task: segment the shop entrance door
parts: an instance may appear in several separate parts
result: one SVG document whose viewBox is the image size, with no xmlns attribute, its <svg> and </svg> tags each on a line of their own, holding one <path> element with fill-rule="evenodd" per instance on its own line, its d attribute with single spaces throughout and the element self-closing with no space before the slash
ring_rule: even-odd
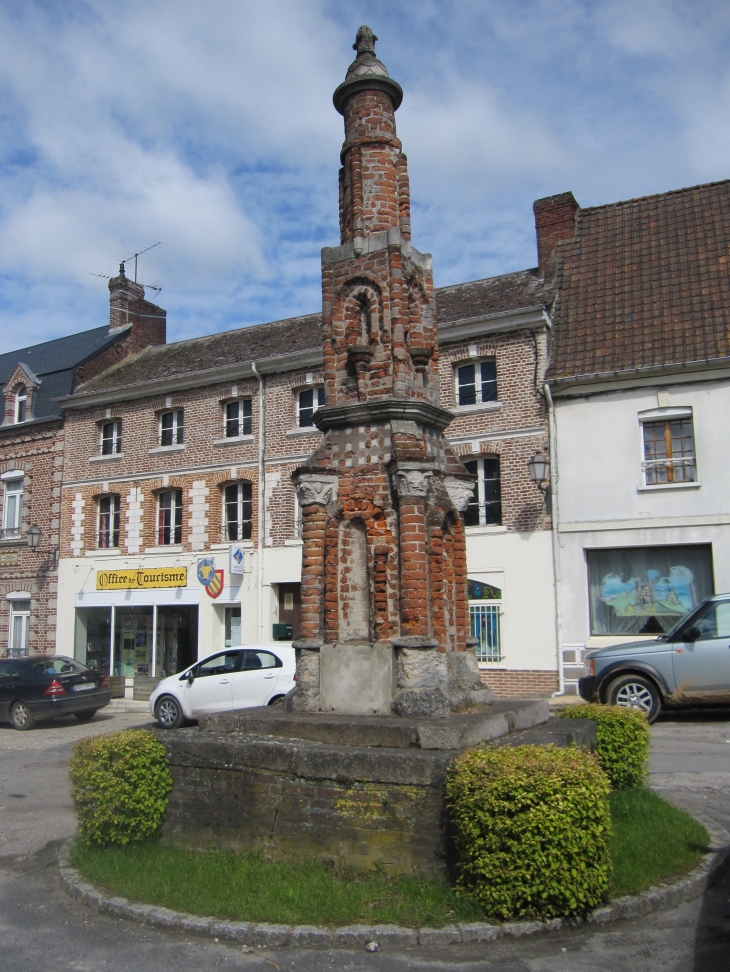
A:
<svg viewBox="0 0 730 972">
<path fill-rule="evenodd" d="M 169 606 L 160 605 L 157 610 L 156 669 L 156 678 L 163 678 L 183 671 L 195 662 L 198 656 L 198 606 L 181 605 Z"/>
</svg>

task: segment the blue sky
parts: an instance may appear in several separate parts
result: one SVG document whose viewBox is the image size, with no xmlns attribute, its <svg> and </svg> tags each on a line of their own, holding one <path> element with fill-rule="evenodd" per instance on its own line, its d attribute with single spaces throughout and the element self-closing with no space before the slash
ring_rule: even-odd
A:
<svg viewBox="0 0 730 972">
<path fill-rule="evenodd" d="M 358 25 L 368 22 L 380 39 L 376 51 L 406 92 L 397 120 L 412 175 L 414 245 L 433 254 L 436 286 L 532 267 L 536 263 L 532 201 L 570 188 L 584 207 L 730 177 L 730 4 L 725 0 L 369 0 L 5 0 L 0 8 L 0 352 L 105 323 L 109 320 L 106 281 L 92 274 L 114 274 L 121 259 L 159 239 L 163 244 L 140 259 L 139 279 L 164 286 L 158 300 L 168 311 L 168 338 L 174 340 L 316 310 L 320 304 L 319 249 L 337 242 L 337 171 L 343 124 L 330 99 L 354 54 L 350 48 Z"/>
</svg>

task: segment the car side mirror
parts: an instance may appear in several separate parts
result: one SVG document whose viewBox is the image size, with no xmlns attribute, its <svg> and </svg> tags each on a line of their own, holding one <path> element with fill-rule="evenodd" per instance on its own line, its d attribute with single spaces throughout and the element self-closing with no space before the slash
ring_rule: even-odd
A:
<svg viewBox="0 0 730 972">
<path fill-rule="evenodd" d="M 686 630 L 683 634 L 683 640 L 687 642 L 694 642 L 700 639 L 701 633 L 698 627 L 692 626 Z"/>
<path fill-rule="evenodd" d="M 187 678 L 189 684 L 192 685 L 194 681 L 195 677 L 195 671 L 191 670 L 188 675 Z"/>
</svg>

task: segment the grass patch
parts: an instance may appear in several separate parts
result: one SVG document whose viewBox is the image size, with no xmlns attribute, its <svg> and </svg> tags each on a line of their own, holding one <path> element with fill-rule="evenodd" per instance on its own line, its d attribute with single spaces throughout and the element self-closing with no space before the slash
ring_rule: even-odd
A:
<svg viewBox="0 0 730 972">
<path fill-rule="evenodd" d="M 483 915 L 477 902 L 467 898 L 457 898 L 446 881 L 398 877 L 389 878 L 376 871 L 360 874 L 353 870 L 319 863 L 273 863 L 254 853 L 198 852 L 151 843 L 94 849 L 77 843 L 72 851 L 72 862 L 91 882 L 136 901 L 160 905 L 180 911 L 235 920 L 301 924 L 341 925 L 356 923 L 438 927 L 456 921 L 479 921 Z"/>
<path fill-rule="evenodd" d="M 446 881 L 389 876 L 377 871 L 361 874 L 349 868 L 328 866 L 320 862 L 298 863 L 273 863 L 254 853 L 196 852 L 152 842 L 116 847 L 89 847 L 77 842 L 72 850 L 72 865 L 94 884 L 134 900 L 201 915 L 236 920 L 329 925 L 360 923 L 439 927 L 453 922 L 483 920 L 483 913 L 476 899 L 456 896 Z M 706 830 L 692 818 L 647 788 L 612 791 L 610 801 L 613 832 L 611 847 L 614 869 L 611 895 L 618 896 L 639 891 L 691 868 L 706 850 L 709 840 Z"/>
<path fill-rule="evenodd" d="M 709 843 L 709 837 L 704 827 L 688 814 L 672 805 L 648 788 L 638 787 L 611 792 L 610 802 L 613 831 L 611 850 L 614 867 L 611 894 L 615 897 L 640 891 L 692 868 L 706 851 Z"/>
</svg>

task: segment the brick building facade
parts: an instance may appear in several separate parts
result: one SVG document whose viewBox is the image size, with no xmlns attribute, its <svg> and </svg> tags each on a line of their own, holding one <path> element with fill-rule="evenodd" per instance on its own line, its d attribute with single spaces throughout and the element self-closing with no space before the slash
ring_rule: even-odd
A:
<svg viewBox="0 0 730 972">
<path fill-rule="evenodd" d="M 0 355 L 0 376 L 3 418 L 0 435 L 0 655 L 55 652 L 56 648 L 57 571 L 60 536 L 61 486 L 64 459 L 65 431 L 58 398 L 71 392 L 77 385 L 153 343 L 165 343 L 165 311 L 145 300 L 142 288 L 126 278 L 122 269 L 120 276 L 110 281 L 110 324 L 90 331 Z M 28 541 L 38 531 L 37 545 L 31 549 Z"/>
</svg>

